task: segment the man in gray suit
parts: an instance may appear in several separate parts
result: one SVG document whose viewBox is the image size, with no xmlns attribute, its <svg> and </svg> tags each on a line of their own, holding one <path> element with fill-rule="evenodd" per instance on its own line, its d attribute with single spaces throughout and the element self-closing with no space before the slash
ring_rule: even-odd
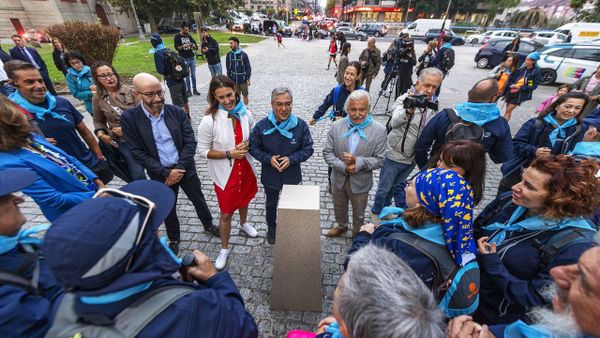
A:
<svg viewBox="0 0 600 338">
<path fill-rule="evenodd" d="M 323 152 L 326 163 L 333 169 L 331 176 L 331 184 L 335 216 L 337 225 L 328 231 L 328 236 L 335 237 L 344 233 L 348 228 L 348 201 L 352 203 L 353 225 L 353 232 L 357 233 L 364 222 L 364 215 L 369 193 L 373 183 L 373 176 L 372 171 L 381 168 L 383 164 L 386 140 L 386 130 L 383 125 L 373 120 L 370 114 L 371 105 L 369 93 L 363 90 L 356 90 L 349 95 L 346 101 L 344 109 L 348 114 L 346 118 L 337 121 L 331 126 Z"/>
</svg>

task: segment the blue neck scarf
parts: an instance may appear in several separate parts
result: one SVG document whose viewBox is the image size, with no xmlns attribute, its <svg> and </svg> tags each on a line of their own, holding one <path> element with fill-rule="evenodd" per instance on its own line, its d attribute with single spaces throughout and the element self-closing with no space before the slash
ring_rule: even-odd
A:
<svg viewBox="0 0 600 338">
<path fill-rule="evenodd" d="M 66 118 L 57 113 L 53 111 L 56 106 L 56 98 L 52 95 L 46 91 L 46 100 L 48 104 L 48 108 L 44 108 L 40 106 L 31 103 L 21 96 L 19 92 L 16 91 L 10 95 L 9 98 L 24 109 L 29 112 L 36 115 L 39 120 L 44 121 L 46 115 L 50 115 L 52 118 L 64 120 L 68 122 Z"/>
<path fill-rule="evenodd" d="M 521 231 L 527 230 L 531 232 L 543 230 L 558 230 L 569 227 L 594 230 L 585 219 L 581 216 L 573 218 L 555 219 L 550 220 L 541 218 L 540 216 L 529 217 L 517 223 L 516 220 L 523 216 L 527 210 L 526 208 L 519 206 L 513 213 L 510 218 L 506 223 L 496 222 L 483 228 L 487 230 L 500 230 L 489 239 L 489 243 L 496 242 L 497 245 L 501 245 L 506 238 L 508 232 Z"/>
<path fill-rule="evenodd" d="M 219 104 L 219 108 L 225 111 L 230 115 L 235 118 L 239 121 L 241 121 L 241 115 L 242 117 L 245 113 L 246 115 L 247 110 L 244 104 L 240 100 L 232 110 L 227 110 L 226 108 Z"/>
<path fill-rule="evenodd" d="M 373 120 L 372 116 L 369 114 L 367 117 L 361 124 L 357 125 L 352 122 L 349 116 L 346 116 L 346 120 L 350 129 L 345 133 L 341 136 L 344 137 L 348 137 L 353 133 L 357 131 L 359 135 L 363 140 L 367 140 L 366 134 L 364 132 L 364 128 L 365 128 L 371 124 L 372 124 Z"/>
<path fill-rule="evenodd" d="M 575 145 L 575 146 L 572 152 L 573 155 L 578 155 L 596 157 L 600 158 L 600 142 L 580 142 Z"/>
<path fill-rule="evenodd" d="M 504 330 L 504 337 L 527 338 L 550 338 L 554 337 L 551 333 L 542 326 L 534 325 L 529 325 L 520 320 L 506 326 Z"/>
<path fill-rule="evenodd" d="M 242 52 L 242 48 L 239 46 L 238 46 L 237 50 L 235 50 L 231 49 L 231 51 L 234 55 L 238 55 Z"/>
<path fill-rule="evenodd" d="M 394 226 L 399 225 L 403 229 L 416 235 L 424 239 L 438 244 L 443 246 L 447 244 L 445 244 L 444 234 L 442 230 L 442 226 L 438 224 L 432 223 L 427 223 L 424 227 L 418 228 L 412 228 L 402 217 L 398 217 L 388 221 L 381 222 L 381 225 L 389 224 Z M 400 208 L 392 207 L 385 207 L 382 211 L 379 216 L 382 217 L 391 214 L 396 214 L 401 215 L 404 213 L 404 209 Z"/>
<path fill-rule="evenodd" d="M 156 47 L 150 48 L 148 52 L 148 54 L 153 54 L 158 51 L 161 50 L 162 50 L 167 48 L 163 42 L 159 43 L 161 44 L 156 45 Z"/>
<path fill-rule="evenodd" d="M 459 117 L 466 121 L 477 124 L 478 126 L 482 126 L 487 123 L 491 121 L 496 120 L 500 115 L 500 111 L 496 103 L 484 103 L 466 102 L 455 105 L 455 109 Z"/>
<path fill-rule="evenodd" d="M 80 86 L 81 82 L 84 77 L 91 77 L 91 73 L 90 75 L 91 70 L 89 66 L 83 66 L 82 70 L 78 73 L 74 68 L 70 67 L 68 69 L 68 73 L 76 77 L 78 86 Z"/>
<path fill-rule="evenodd" d="M 292 112 L 287 119 L 283 121 L 278 124 L 277 120 L 273 111 L 270 111 L 267 117 L 274 127 L 270 129 L 263 132 L 263 135 L 268 135 L 276 131 L 277 131 L 283 136 L 291 140 L 294 134 L 290 130 L 297 126 L 298 120 L 297 116 Z"/>
<path fill-rule="evenodd" d="M 452 48 L 452 44 L 449 42 L 447 42 L 443 44 L 442 47 L 443 48 L 447 48 L 451 49 Z"/>
<path fill-rule="evenodd" d="M 0 236 L 0 254 L 4 254 L 16 248 L 20 244 L 28 244 L 41 245 L 42 239 L 31 236 L 37 234 L 40 232 L 48 229 L 51 226 L 49 225 L 40 225 L 32 227 L 28 229 L 21 229 L 17 235 L 11 237 L 7 236 Z"/>
<path fill-rule="evenodd" d="M 462 265 L 468 263 L 462 259 L 474 257 L 477 251 L 474 239 L 472 226 L 474 202 L 472 189 L 463 177 L 451 170 L 432 168 L 418 174 L 416 180 L 416 190 L 419 204 L 432 214 L 443 219 L 441 226 L 446 246 L 457 264 Z"/>
<path fill-rule="evenodd" d="M 334 323 L 329 324 L 326 329 L 325 332 L 329 333 L 332 335 L 329 337 L 334 338 L 344 338 L 342 334 L 340 332 L 340 328 L 338 323 L 336 322 L 332 322 Z"/>
<path fill-rule="evenodd" d="M 556 127 L 549 135 L 550 140 L 553 147 L 559 135 L 562 139 L 566 136 L 565 133 L 565 129 L 569 127 L 577 124 L 577 121 L 574 117 L 566 121 L 561 125 L 557 122 L 553 114 L 548 114 L 542 119 L 546 122 L 551 124 Z"/>
</svg>

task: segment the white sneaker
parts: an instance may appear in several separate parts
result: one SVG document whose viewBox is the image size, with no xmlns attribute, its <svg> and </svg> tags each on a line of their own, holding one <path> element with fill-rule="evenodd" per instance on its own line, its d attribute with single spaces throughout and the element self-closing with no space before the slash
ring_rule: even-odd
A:
<svg viewBox="0 0 600 338">
<path fill-rule="evenodd" d="M 222 270 L 225 266 L 227 262 L 228 257 L 230 252 L 230 250 L 226 249 L 221 249 L 219 254 L 215 262 L 215 266 L 218 270 Z"/>
<path fill-rule="evenodd" d="M 257 237 L 258 233 L 257 230 L 248 223 L 246 223 L 242 225 L 242 229 L 248 236 L 253 238 Z"/>
</svg>

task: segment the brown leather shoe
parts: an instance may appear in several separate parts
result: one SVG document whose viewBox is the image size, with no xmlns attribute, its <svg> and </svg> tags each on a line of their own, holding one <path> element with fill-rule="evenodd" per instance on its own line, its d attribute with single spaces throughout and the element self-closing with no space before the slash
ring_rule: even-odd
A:
<svg viewBox="0 0 600 338">
<path fill-rule="evenodd" d="M 332 228 L 328 231 L 327 236 L 330 237 L 336 237 L 341 235 L 347 231 L 349 229 L 345 226 L 339 226 L 339 225 L 337 226 Z"/>
</svg>

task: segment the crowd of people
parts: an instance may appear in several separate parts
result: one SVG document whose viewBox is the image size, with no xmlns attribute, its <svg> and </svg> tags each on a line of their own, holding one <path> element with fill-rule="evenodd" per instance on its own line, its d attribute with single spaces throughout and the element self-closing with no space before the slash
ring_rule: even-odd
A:
<svg viewBox="0 0 600 338">
<path fill-rule="evenodd" d="M 93 116 L 94 131 L 85 126 L 82 114 L 67 100 L 50 92 L 45 64 L 15 40 L 15 52 L 27 59 L 7 61 L 3 66 L 14 92 L 0 98 L 0 336 L 21 336 L 258 337 L 258 327 L 226 269 L 231 251 L 230 239 L 234 213 L 238 211 L 241 231 L 250 238 L 260 235 L 248 219 L 248 208 L 260 189 L 255 160 L 260 163 L 268 244 L 276 244 L 278 199 L 284 184 L 302 184 L 302 164 L 314 154 L 311 126 L 326 118 L 332 119 L 322 153 L 336 221 L 326 236 L 335 237 L 352 230 L 352 241 L 333 300 L 333 315 L 317 325 L 316 337 L 533 337 L 600 336 L 600 263 L 596 231 L 600 223 L 600 110 L 597 106 L 600 70 L 541 102 L 536 115 L 512 135 L 508 123 L 512 106 L 532 98 L 539 55 L 529 54 L 522 66 L 510 49 L 503 64 L 471 87 L 464 102 L 451 107 L 439 107 L 439 90 L 455 60 L 451 43 L 429 45 L 418 60 L 409 39 L 402 35 L 382 57 L 373 37 L 357 61 L 349 61 L 350 43 L 343 42 L 336 84 L 306 123 L 294 113 L 294 95 L 288 87 L 275 87 L 271 93 L 271 110 L 258 122 L 248 107 L 251 66 L 236 37 L 229 38 L 231 50 L 226 56 L 226 75 L 221 74 L 220 61 L 209 60 L 212 77 L 207 93 L 208 106 L 196 132 L 193 128 L 186 97 L 196 92 L 194 69 L 185 53 L 198 47 L 184 25 L 172 51 L 157 33 L 151 37 L 157 72 L 163 75 L 174 103 L 166 105 L 161 80 L 146 72 L 135 75 L 132 86 L 125 85 L 113 65 L 100 61 L 89 67 L 80 53 L 66 50 L 54 40 L 56 66 L 62 65 L 70 90 Z M 214 263 L 200 250 L 179 258 L 180 228 L 176 204 L 180 187 L 184 191 L 207 235 L 220 238 L 221 249 Z M 396 77 L 396 97 L 387 126 L 374 120 L 369 89 L 384 60 L 387 86 Z M 485 196 L 486 153 L 493 162 L 503 166 L 497 197 L 475 218 L 474 209 Z M 196 152 L 204 159 L 218 200 L 219 216 L 217 222 L 205 199 L 195 160 Z M 27 221 L 19 209 L 21 191 L 36 202 L 52 226 L 22 227 Z M 374 186 L 374 171 L 381 168 L 369 220 L 365 221 L 369 192 Z M 214 39 L 203 29 L 201 50 L 214 53 Z M 107 187 L 115 175 L 129 183 L 119 189 Z M 497 101 L 503 95 L 507 101 L 507 111 L 502 117 Z M 338 45 L 332 39 L 329 50 L 334 61 Z M 165 224 L 166 237 L 158 238 L 160 224 Z M 412 69 L 418 69 L 418 78 L 412 83 Z"/>
</svg>

